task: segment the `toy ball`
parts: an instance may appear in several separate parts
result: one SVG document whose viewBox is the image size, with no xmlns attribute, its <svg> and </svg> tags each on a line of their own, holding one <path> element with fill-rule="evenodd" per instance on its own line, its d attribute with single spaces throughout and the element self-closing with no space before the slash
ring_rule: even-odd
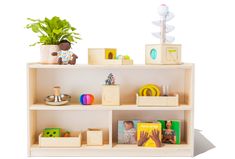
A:
<svg viewBox="0 0 235 159">
<path fill-rule="evenodd" d="M 166 16 L 168 14 L 169 10 L 167 5 L 163 4 L 159 6 L 158 11 L 159 15 L 162 16 Z"/>
<path fill-rule="evenodd" d="M 118 54 L 117 59 L 123 59 L 123 55 L 119 55 Z"/>
<path fill-rule="evenodd" d="M 125 60 L 130 60 L 130 56 L 126 55 L 124 57 Z"/>
<path fill-rule="evenodd" d="M 80 103 L 83 105 L 91 105 L 92 104 L 94 100 L 94 96 L 90 94 L 82 94 L 80 97 Z"/>
</svg>

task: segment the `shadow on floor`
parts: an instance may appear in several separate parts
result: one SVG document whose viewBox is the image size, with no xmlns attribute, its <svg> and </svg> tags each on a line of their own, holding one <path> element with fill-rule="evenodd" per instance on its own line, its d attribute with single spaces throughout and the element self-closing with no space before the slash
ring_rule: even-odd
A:
<svg viewBox="0 0 235 159">
<path fill-rule="evenodd" d="M 204 136 L 201 134 L 201 130 L 196 129 L 194 130 L 195 134 L 194 139 L 195 139 L 194 150 L 194 156 L 196 156 L 205 152 L 211 149 L 215 148 L 215 145 L 211 142 Z"/>
</svg>

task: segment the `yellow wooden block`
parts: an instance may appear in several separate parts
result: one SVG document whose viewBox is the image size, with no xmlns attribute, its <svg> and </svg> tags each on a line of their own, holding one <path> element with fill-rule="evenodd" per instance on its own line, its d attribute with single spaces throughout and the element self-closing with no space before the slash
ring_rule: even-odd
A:
<svg viewBox="0 0 235 159">
<path fill-rule="evenodd" d="M 105 49 L 105 59 L 116 59 L 116 49 Z"/>
</svg>

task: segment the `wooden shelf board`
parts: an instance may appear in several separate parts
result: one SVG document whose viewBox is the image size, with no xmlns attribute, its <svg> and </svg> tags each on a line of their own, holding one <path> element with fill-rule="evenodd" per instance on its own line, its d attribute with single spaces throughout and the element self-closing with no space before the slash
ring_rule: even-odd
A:
<svg viewBox="0 0 235 159">
<path fill-rule="evenodd" d="M 185 63 L 178 65 L 146 65 L 142 64 L 124 65 L 93 65 L 83 64 L 69 65 L 65 65 L 49 64 L 31 63 L 29 63 L 28 66 L 30 68 L 58 68 L 58 69 L 62 68 L 69 69 L 191 69 L 193 65 L 194 64 L 189 63 Z"/>
<path fill-rule="evenodd" d="M 191 110 L 192 108 L 191 106 L 187 105 L 182 105 L 175 107 L 142 107 L 135 105 L 129 105 L 113 106 L 109 106 L 95 105 L 83 106 L 85 105 L 74 104 L 63 106 L 50 106 L 43 104 L 33 104 L 30 108 L 30 110 Z"/>
<path fill-rule="evenodd" d="M 173 145 L 166 145 L 160 148 L 139 147 L 135 145 L 113 144 L 113 147 L 110 147 L 110 145 L 98 146 L 90 146 L 82 145 L 81 147 L 77 148 L 43 148 L 38 146 L 40 145 L 36 144 L 31 146 L 30 153 L 31 156 L 189 156 L 193 157 L 193 148 L 192 146 L 187 144 Z"/>
<path fill-rule="evenodd" d="M 56 150 L 65 149 L 106 149 L 112 147 L 108 144 L 105 144 L 101 146 L 87 146 L 86 144 L 82 144 L 82 146 L 77 148 L 75 147 L 63 147 L 59 148 L 47 147 L 41 147 L 37 144 L 35 144 L 31 146 L 31 150 L 34 149 L 58 149 Z"/>
<path fill-rule="evenodd" d="M 159 148 L 151 147 L 140 147 L 134 144 L 133 145 L 129 144 L 131 145 L 127 144 L 113 144 L 113 148 L 118 149 L 141 149 L 139 150 L 144 149 L 155 149 L 153 150 L 160 149 L 189 149 L 191 148 L 189 144 L 181 143 L 183 144 L 163 144 L 165 145 Z"/>
</svg>

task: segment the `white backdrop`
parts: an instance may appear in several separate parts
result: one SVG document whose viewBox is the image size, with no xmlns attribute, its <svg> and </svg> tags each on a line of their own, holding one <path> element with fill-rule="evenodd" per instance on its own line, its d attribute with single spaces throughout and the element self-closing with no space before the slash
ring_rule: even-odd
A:
<svg viewBox="0 0 235 159">
<path fill-rule="evenodd" d="M 0 120 L 1 125 L 0 146 L 0 154 L 1 158 L 27 158 L 27 143 L 26 134 L 27 130 L 26 93 L 26 62 L 38 61 L 39 55 L 39 46 L 33 47 L 27 46 L 36 41 L 37 37 L 23 27 L 27 24 L 26 17 L 37 18 L 51 17 L 57 15 L 70 21 L 72 25 L 76 27 L 81 35 L 82 40 L 73 46 L 73 51 L 79 55 L 78 63 L 87 63 L 87 48 L 98 47 L 113 47 L 117 48 L 120 54 L 128 54 L 133 58 L 135 63 L 144 63 L 144 48 L 146 43 L 157 43 L 159 40 L 152 37 L 151 32 L 159 30 L 150 23 L 158 18 L 157 11 L 157 7 L 162 3 L 166 3 L 175 14 L 175 18 L 168 23 L 173 25 L 177 28 L 169 34 L 176 36 L 176 43 L 181 43 L 183 46 L 182 55 L 182 61 L 187 62 L 192 62 L 196 64 L 195 91 L 195 128 L 201 130 L 201 133 L 216 147 L 202 154 L 195 156 L 197 158 L 229 157 L 234 156 L 234 111 L 235 104 L 233 99 L 235 86 L 234 84 L 235 64 L 234 60 L 235 56 L 234 41 L 235 31 L 234 14 L 235 16 L 234 1 L 230 0 L 139 0 L 68 0 L 64 1 L 60 0 L 42 0 L 38 1 L 26 0 L 4 0 L 0 2 L 0 41 L 1 47 L 0 52 L 2 59 L 0 63 L 1 67 L 0 97 L 1 101 Z M 204 145 L 208 144 L 203 141 L 196 146 L 202 151 L 203 147 L 199 145 Z"/>
</svg>

